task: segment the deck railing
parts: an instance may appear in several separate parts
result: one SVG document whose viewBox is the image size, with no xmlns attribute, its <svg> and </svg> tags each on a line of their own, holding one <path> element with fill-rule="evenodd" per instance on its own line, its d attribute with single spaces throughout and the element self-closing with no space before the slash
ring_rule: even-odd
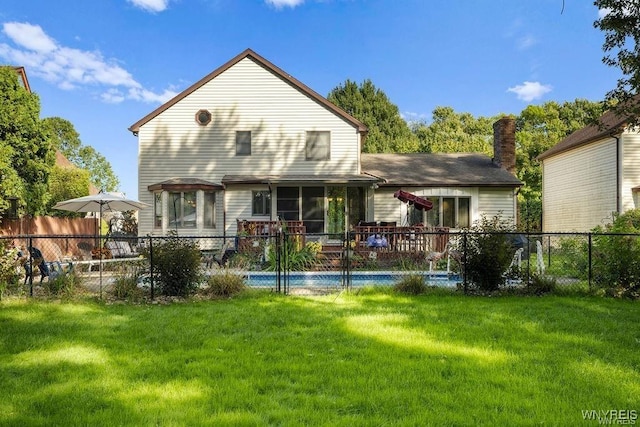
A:
<svg viewBox="0 0 640 427">
<path fill-rule="evenodd" d="M 421 252 L 432 251 L 443 252 L 449 240 L 449 229 L 440 227 L 407 226 L 379 225 L 360 225 L 355 227 L 354 232 L 354 239 L 356 243 L 356 250 L 366 249 L 367 250 L 375 249 L 382 252 Z M 382 240 L 382 244 L 376 244 L 376 239 Z"/>
</svg>

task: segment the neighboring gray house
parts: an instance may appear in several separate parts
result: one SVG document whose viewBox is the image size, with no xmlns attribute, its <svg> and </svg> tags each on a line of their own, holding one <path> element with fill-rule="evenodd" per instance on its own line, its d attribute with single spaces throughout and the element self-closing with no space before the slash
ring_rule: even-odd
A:
<svg viewBox="0 0 640 427">
<path fill-rule="evenodd" d="M 640 189 L 640 134 L 627 128 L 626 121 L 612 112 L 608 112 L 600 117 L 600 125 L 591 125 L 574 132 L 538 157 L 542 164 L 543 183 L 542 188 L 543 232 L 586 232 L 599 225 L 610 223 L 614 212 L 622 213 L 639 206 L 638 193 Z"/>
<path fill-rule="evenodd" d="M 374 155 L 360 154 L 367 130 L 363 124 L 291 76 L 251 50 L 246 50 L 128 128 L 139 138 L 138 198 L 154 207 L 139 212 L 139 234 L 164 235 L 172 229 L 189 236 L 234 235 L 238 219 L 253 221 L 282 219 L 302 221 L 308 233 L 340 233 L 362 221 L 390 221 L 401 225 L 411 222 L 425 222 L 454 228 L 469 225 L 483 213 L 494 214 L 500 211 L 507 217 L 516 218 L 516 190 L 522 183 L 515 178 L 515 127 L 512 119 L 497 121 L 498 149 L 498 158 L 506 161 L 502 168 L 486 156 L 473 154 L 432 155 L 428 154 Z M 437 207 L 423 217 L 392 196 L 395 189 L 403 189 L 431 199 Z"/>
</svg>

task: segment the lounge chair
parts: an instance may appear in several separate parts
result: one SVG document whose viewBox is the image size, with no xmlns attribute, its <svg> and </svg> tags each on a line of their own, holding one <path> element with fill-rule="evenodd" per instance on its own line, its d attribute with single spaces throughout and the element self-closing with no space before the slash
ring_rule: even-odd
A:
<svg viewBox="0 0 640 427">
<path fill-rule="evenodd" d="M 105 247 L 110 251 L 113 258 L 135 258 L 139 256 L 139 254 L 131 248 L 131 246 L 128 241 L 115 241 L 112 240 L 105 242 Z"/>
<path fill-rule="evenodd" d="M 29 250 L 29 257 L 25 256 L 22 256 L 24 264 L 25 274 L 24 284 L 26 285 L 29 279 L 34 277 L 37 270 L 40 275 L 40 284 L 46 276 L 50 281 L 65 274 L 73 269 L 73 264 L 69 262 L 69 266 L 65 269 L 62 264 L 62 262 L 58 260 L 49 262 L 45 261 L 43 254 L 37 247 L 31 247 Z"/>
</svg>

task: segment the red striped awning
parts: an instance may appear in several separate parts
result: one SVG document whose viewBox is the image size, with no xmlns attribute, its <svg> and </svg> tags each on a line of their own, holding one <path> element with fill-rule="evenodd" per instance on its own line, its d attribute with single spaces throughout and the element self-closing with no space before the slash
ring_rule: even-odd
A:
<svg viewBox="0 0 640 427">
<path fill-rule="evenodd" d="M 394 197 L 401 201 L 409 204 L 410 205 L 414 205 L 416 209 L 421 210 L 431 210 L 433 207 L 433 203 L 425 198 L 420 197 L 408 192 L 402 190 L 398 190 L 394 193 Z"/>
</svg>

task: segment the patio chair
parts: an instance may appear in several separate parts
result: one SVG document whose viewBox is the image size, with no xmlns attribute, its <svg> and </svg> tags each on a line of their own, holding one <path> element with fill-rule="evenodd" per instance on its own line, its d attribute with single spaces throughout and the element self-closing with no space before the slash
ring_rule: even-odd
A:
<svg viewBox="0 0 640 427">
<path fill-rule="evenodd" d="M 218 254 L 213 254 L 212 259 L 217 263 L 219 267 L 224 267 L 229 259 L 237 252 L 232 241 L 226 241 L 222 246 Z"/>
<path fill-rule="evenodd" d="M 24 284 L 26 285 L 29 278 L 32 278 L 32 281 L 36 273 L 36 268 L 40 275 L 40 283 L 42 283 L 43 279 L 50 276 L 50 271 L 48 263 L 44 259 L 42 252 L 36 247 L 29 247 L 29 256 L 21 253 L 18 255 L 22 257 L 24 263 L 25 275 Z"/>
<path fill-rule="evenodd" d="M 106 242 L 105 243 L 105 247 L 110 251 L 113 258 L 137 258 L 139 254 L 131 248 L 131 246 L 128 241 L 117 241 L 111 240 Z"/>
</svg>

